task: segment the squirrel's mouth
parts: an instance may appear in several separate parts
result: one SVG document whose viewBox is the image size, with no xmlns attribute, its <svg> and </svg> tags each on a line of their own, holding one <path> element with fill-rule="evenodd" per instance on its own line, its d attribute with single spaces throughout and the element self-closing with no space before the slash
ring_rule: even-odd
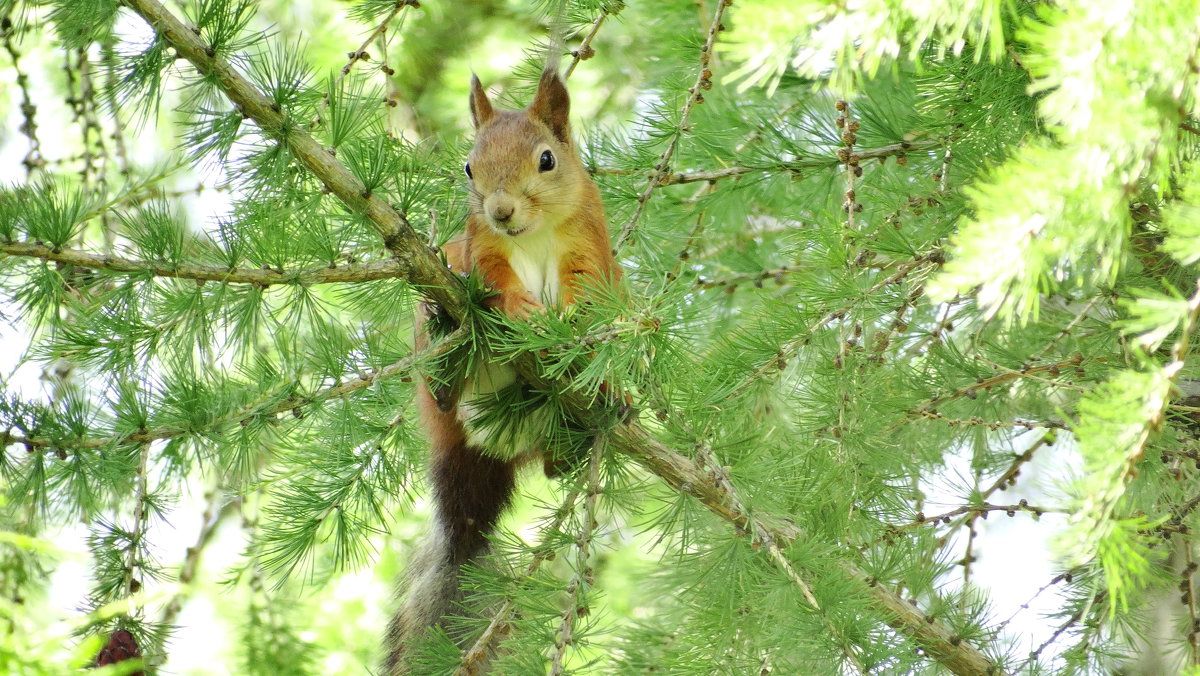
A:
<svg viewBox="0 0 1200 676">
<path fill-rule="evenodd" d="M 514 229 L 510 227 L 504 228 L 502 230 L 503 234 L 514 237 L 519 235 L 525 232 L 531 228 L 527 225 L 522 227 Z"/>
</svg>

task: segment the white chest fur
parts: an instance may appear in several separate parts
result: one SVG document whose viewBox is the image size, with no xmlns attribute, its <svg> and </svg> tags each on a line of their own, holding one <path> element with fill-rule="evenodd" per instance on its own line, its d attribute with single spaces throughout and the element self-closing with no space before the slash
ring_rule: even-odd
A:
<svg viewBox="0 0 1200 676">
<path fill-rule="evenodd" d="M 510 250 L 509 261 L 510 265 L 529 293 L 539 300 L 544 306 L 556 304 L 560 296 L 559 260 L 561 253 L 559 239 L 552 228 L 542 227 L 530 233 L 517 236 L 509 240 Z"/>
</svg>

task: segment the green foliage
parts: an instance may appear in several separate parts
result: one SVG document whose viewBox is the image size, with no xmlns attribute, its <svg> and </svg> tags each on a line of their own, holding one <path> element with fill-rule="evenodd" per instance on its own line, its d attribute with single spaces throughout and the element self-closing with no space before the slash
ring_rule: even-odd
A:
<svg viewBox="0 0 1200 676">
<path fill-rule="evenodd" d="M 502 612 L 504 644 L 493 673 L 905 673 L 938 671 L 970 649 L 1003 673 L 1134 673 L 1134 657 L 1159 658 L 1159 674 L 1200 658 L 1187 627 L 1162 644 L 1149 614 L 1168 599 L 1178 628 L 1196 621 L 1194 529 L 1200 528 L 1194 342 L 1200 313 L 1196 81 L 1200 7 L 1195 2 L 1069 2 L 835 3 L 774 0 L 625 2 L 581 0 L 323 4 L 277 0 L 195 0 L 168 7 L 284 119 L 281 128 L 262 128 L 227 96 L 231 81 L 190 63 L 140 16 L 141 2 L 0 2 L 6 60 L 0 94 L 20 116 L 2 143 L 14 162 L 0 192 L 0 311 L 6 319 L 0 429 L 0 672 L 48 674 L 85 667 L 115 631 L 130 632 L 150 673 L 359 674 L 376 669 L 394 575 L 411 563 L 428 519 L 425 437 L 412 402 L 419 378 L 448 393 L 481 364 L 535 365 L 550 386 L 511 386 L 478 414 L 491 435 L 533 434 L 558 476 L 522 472 L 520 495 L 495 536 L 492 555 L 467 573 L 475 609 L 448 629 L 480 632 Z M 476 274 L 463 280 L 471 308 L 460 323 L 430 306 L 370 214 L 342 201 L 319 167 L 344 166 L 359 197 L 396 211 L 434 251 L 462 233 L 469 208 L 462 162 L 471 142 L 465 92 L 473 69 L 505 106 L 527 104 L 548 55 L 571 65 L 574 138 L 600 190 L 624 274 L 620 289 L 587 289 L 587 302 L 512 321 L 482 307 L 490 291 Z M 449 634 L 435 634 L 415 660 L 422 673 L 452 673 L 464 658 Z M 182 662 L 194 621 L 232 637 L 198 666 Z M 1059 572 L 1024 607 L 1011 590 L 1034 558 Z M 990 513 L 1031 540 L 1053 539 L 1053 553 L 1004 554 L 1004 526 L 984 523 Z M 65 602 L 54 591 L 73 556 L 88 561 L 88 589 Z M 426 312 L 432 346 L 413 341 L 415 313 Z M 916 603 L 917 621 L 901 618 L 879 599 Z M 644 447 L 616 452 L 627 429 L 644 432 Z M 718 8 L 723 18 L 711 53 L 702 50 Z M 925 627 L 947 631 L 949 647 L 930 644 Z M 661 479 L 692 467 L 676 487 Z"/>
</svg>

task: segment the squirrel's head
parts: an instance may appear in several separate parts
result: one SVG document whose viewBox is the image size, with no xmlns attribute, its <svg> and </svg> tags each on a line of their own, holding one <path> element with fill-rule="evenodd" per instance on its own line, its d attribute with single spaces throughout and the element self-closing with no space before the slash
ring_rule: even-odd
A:
<svg viewBox="0 0 1200 676">
<path fill-rule="evenodd" d="M 499 111 L 494 109 L 477 77 L 472 77 L 470 103 L 471 117 L 476 130 L 475 144 L 468 156 L 465 170 L 470 183 L 472 213 L 479 213 L 497 233 L 514 236 L 557 225 L 570 217 L 580 203 L 582 186 L 588 179 L 572 143 L 569 127 L 569 96 L 565 86 L 555 71 L 548 69 L 542 74 L 533 103 L 524 111 Z"/>
</svg>

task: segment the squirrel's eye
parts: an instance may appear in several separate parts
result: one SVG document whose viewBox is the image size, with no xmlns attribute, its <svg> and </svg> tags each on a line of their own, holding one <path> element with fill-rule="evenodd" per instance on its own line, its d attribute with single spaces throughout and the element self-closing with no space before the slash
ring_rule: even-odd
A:
<svg viewBox="0 0 1200 676">
<path fill-rule="evenodd" d="M 555 158 L 550 150 L 546 150 L 540 155 L 539 171 L 544 172 L 552 170 L 555 166 Z"/>
<path fill-rule="evenodd" d="M 469 163 L 464 164 L 464 170 L 466 175 L 469 179 L 473 179 L 473 177 Z"/>
</svg>

